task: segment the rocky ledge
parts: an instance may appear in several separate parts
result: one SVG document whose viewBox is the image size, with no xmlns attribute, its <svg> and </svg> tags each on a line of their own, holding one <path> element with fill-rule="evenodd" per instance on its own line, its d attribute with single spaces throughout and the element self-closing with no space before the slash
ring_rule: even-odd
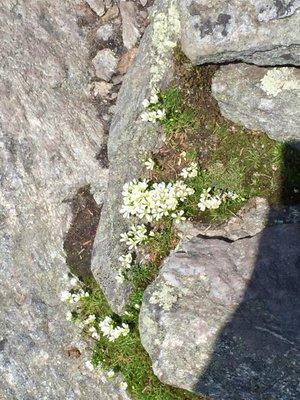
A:
<svg viewBox="0 0 300 400">
<path fill-rule="evenodd" d="M 242 399 L 247 400 L 269 399 L 296 400 L 300 394 L 296 379 L 299 372 L 298 346 L 299 318 L 299 248 L 300 224 L 289 224 L 270 227 L 253 237 L 230 242 L 218 239 L 206 239 L 195 237 L 184 244 L 167 258 L 157 279 L 146 290 L 140 315 L 140 329 L 142 342 L 151 357 L 155 374 L 165 383 L 190 390 L 199 394 L 205 394 L 216 400 Z"/>
</svg>

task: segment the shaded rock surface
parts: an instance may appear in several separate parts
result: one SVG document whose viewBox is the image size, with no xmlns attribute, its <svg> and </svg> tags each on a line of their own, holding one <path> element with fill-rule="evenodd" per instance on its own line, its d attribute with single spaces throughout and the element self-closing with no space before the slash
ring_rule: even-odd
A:
<svg viewBox="0 0 300 400">
<path fill-rule="evenodd" d="M 100 192 L 105 188 L 106 170 L 101 168 L 96 158 L 103 141 L 103 130 L 95 110 L 86 93 L 90 78 L 88 72 L 88 52 L 81 29 L 77 25 L 76 6 L 82 4 L 77 1 L 38 2 L 33 0 L 17 1 L 3 0 L 1 4 L 0 23 L 1 36 L 0 85 L 0 162 L 1 168 L 0 189 L 0 249 L 1 257 L 0 280 L 0 398 L 7 400 L 108 399 L 126 399 L 126 395 L 118 390 L 112 383 L 106 381 L 101 373 L 95 374 L 86 368 L 85 362 L 90 356 L 75 327 L 65 320 L 67 308 L 60 300 L 60 291 L 65 288 L 60 279 L 68 270 L 63 249 L 63 240 L 71 219 L 71 211 L 68 201 L 80 187 L 90 184 Z"/>
<path fill-rule="evenodd" d="M 172 253 L 165 262 L 158 278 L 146 289 L 140 316 L 140 330 L 142 343 L 152 359 L 154 372 L 163 382 L 209 396 L 217 400 L 263 400 L 267 399 L 296 400 L 300 396 L 297 376 L 299 372 L 299 284 L 299 258 L 300 224 L 291 224 L 270 227 L 254 237 L 242 239 L 230 244 L 222 240 L 195 238 L 183 244 L 180 251 Z"/>
<path fill-rule="evenodd" d="M 108 191 L 95 241 L 92 262 L 93 273 L 103 290 L 114 311 L 122 312 L 129 292 L 128 283 L 120 284 L 115 280 L 120 268 L 118 258 L 126 252 L 126 248 L 120 244 L 120 234 L 128 229 L 128 222 L 124 220 L 119 211 L 122 203 L 122 188 L 125 183 L 141 176 L 144 170 L 143 160 L 146 154 L 158 147 L 161 134 L 158 127 L 142 122 L 140 115 L 144 109 L 142 103 L 145 98 L 149 98 L 155 87 L 159 88 L 168 83 L 172 75 L 172 51 L 176 43 L 179 33 L 179 19 L 175 2 L 172 0 L 162 3 L 158 2 L 152 14 L 152 23 L 145 32 L 135 59 L 124 80 L 117 101 L 115 113 L 110 129 L 108 147 L 108 154 L 110 165 Z"/>
<path fill-rule="evenodd" d="M 300 45 L 299 26 L 300 22 L 299 1 L 280 0 L 276 1 L 270 0 L 265 1 L 259 0 L 234 0 L 229 2 L 221 0 L 214 1 L 200 0 L 180 0 L 182 24 L 182 34 L 181 41 L 183 50 L 193 63 L 197 64 L 210 63 L 218 63 L 239 60 L 260 65 L 275 65 L 300 64 Z"/>
<path fill-rule="evenodd" d="M 272 139 L 288 141 L 287 140 L 295 141 L 300 140 L 300 71 L 295 68 L 289 68 L 285 67 L 277 68 L 264 68 L 251 65 L 241 64 L 235 64 L 224 66 L 218 71 L 213 79 L 212 88 L 213 95 L 218 102 L 221 112 L 225 117 L 250 129 L 266 132 Z"/>
</svg>

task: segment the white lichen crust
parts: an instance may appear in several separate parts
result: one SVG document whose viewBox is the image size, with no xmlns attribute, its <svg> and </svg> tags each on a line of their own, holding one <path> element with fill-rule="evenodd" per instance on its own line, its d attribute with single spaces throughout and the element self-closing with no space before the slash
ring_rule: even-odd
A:
<svg viewBox="0 0 300 400">
<path fill-rule="evenodd" d="M 270 96 L 276 96 L 283 91 L 288 90 L 300 90 L 300 81 L 295 78 L 294 72 L 294 68 L 283 67 L 281 68 L 274 68 L 268 71 L 261 80 L 261 88 Z"/>
</svg>

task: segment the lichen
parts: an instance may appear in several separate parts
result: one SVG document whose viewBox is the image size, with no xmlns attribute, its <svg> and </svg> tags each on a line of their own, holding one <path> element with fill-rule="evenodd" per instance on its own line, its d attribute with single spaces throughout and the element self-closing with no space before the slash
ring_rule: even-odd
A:
<svg viewBox="0 0 300 400">
<path fill-rule="evenodd" d="M 165 58 L 168 53 L 176 46 L 180 31 L 180 22 L 179 13 L 176 0 L 170 0 L 169 4 L 166 7 L 166 11 L 160 13 L 158 10 L 154 11 L 153 16 L 152 50 L 155 62 L 150 69 L 151 74 L 150 85 L 151 90 L 155 90 L 164 75 L 166 70 L 169 66 Z"/>
<path fill-rule="evenodd" d="M 300 90 L 300 81 L 296 79 L 294 73 L 294 69 L 287 67 L 283 67 L 281 68 L 274 68 L 268 71 L 261 80 L 261 88 L 270 96 L 276 96 L 283 91 L 288 90 Z"/>
<path fill-rule="evenodd" d="M 173 305 L 177 302 L 179 297 L 183 294 L 177 292 L 179 291 L 174 288 L 174 287 L 165 282 L 166 283 L 160 282 L 157 287 L 157 290 L 153 292 L 149 300 L 150 304 L 157 305 L 163 309 L 165 311 L 170 311 Z"/>
</svg>

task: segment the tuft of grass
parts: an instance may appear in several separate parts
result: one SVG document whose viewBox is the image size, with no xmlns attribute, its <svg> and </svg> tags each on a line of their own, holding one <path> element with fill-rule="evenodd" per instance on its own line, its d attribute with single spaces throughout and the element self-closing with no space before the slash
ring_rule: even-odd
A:
<svg viewBox="0 0 300 400">
<path fill-rule="evenodd" d="M 197 123 L 196 116 L 194 110 L 188 106 L 182 107 L 182 98 L 180 89 L 176 87 L 172 87 L 161 94 L 161 101 L 162 105 L 166 112 L 166 118 L 161 122 L 167 135 L 173 134 L 175 130 L 176 131 L 180 131 L 193 128 Z"/>
<path fill-rule="evenodd" d="M 186 165 L 178 163 L 178 158 L 181 152 L 191 155 L 190 159 L 197 161 L 200 171 L 197 177 L 189 181 L 189 185 L 194 188 L 195 194 L 189 198 L 184 206 L 185 213 L 187 217 L 205 222 L 211 222 L 223 220 L 236 213 L 246 200 L 256 196 L 265 197 L 271 205 L 286 204 L 294 204 L 300 201 L 300 152 L 285 143 L 276 142 L 263 133 L 249 131 L 227 120 L 221 116 L 216 101 L 211 97 L 210 89 L 212 76 L 216 70 L 215 66 L 194 67 L 189 64 L 178 48 L 175 53 L 175 58 L 177 62 L 176 71 L 177 76 L 172 86 L 160 95 L 162 101 L 162 105 L 166 110 L 166 119 L 162 121 L 167 137 L 166 145 L 155 157 L 159 167 L 152 177 L 158 180 L 171 181 L 179 178 L 179 172 Z M 197 206 L 201 192 L 209 187 L 222 190 L 234 192 L 239 195 L 239 200 L 225 202 L 217 209 L 204 212 L 200 212 Z"/>
</svg>

